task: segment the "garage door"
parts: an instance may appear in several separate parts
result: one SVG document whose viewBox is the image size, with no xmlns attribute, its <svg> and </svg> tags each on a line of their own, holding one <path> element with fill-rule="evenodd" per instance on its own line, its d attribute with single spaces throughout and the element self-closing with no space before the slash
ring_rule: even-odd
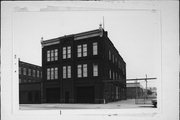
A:
<svg viewBox="0 0 180 120">
<path fill-rule="evenodd" d="M 94 87 L 90 86 L 92 87 L 78 87 L 76 88 L 77 92 L 77 102 L 80 103 L 94 103 L 94 97 L 95 99 L 94 91 Z"/>
<path fill-rule="evenodd" d="M 47 88 L 46 91 L 46 95 L 47 103 L 59 103 L 60 101 L 60 92 L 59 88 Z"/>
</svg>

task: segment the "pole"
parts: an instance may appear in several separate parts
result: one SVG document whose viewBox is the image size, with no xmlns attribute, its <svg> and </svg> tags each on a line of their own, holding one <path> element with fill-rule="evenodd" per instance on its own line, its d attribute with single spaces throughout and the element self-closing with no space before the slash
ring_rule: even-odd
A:
<svg viewBox="0 0 180 120">
<path fill-rule="evenodd" d="M 136 80 L 136 93 L 135 100 L 135 104 L 137 104 L 137 78 Z"/>
<path fill-rule="evenodd" d="M 146 79 L 145 80 L 146 84 L 146 88 L 145 97 L 145 101 L 147 98 L 147 73 L 146 75 Z"/>
</svg>

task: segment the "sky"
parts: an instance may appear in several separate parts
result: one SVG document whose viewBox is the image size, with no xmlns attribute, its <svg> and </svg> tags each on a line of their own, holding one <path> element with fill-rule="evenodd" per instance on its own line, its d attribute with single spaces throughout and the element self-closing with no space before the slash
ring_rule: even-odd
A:
<svg viewBox="0 0 180 120">
<path fill-rule="evenodd" d="M 44 40 L 55 38 L 66 35 L 71 34 L 97 29 L 99 28 L 99 24 L 103 22 L 103 15 L 104 17 L 104 27 L 105 31 L 108 31 L 108 36 L 115 46 L 126 63 L 126 70 L 127 78 L 144 78 L 147 73 L 148 77 L 160 77 L 161 61 L 161 52 L 160 29 L 160 23 L 158 13 L 151 11 L 58 11 L 54 12 L 18 12 L 14 13 L 13 18 L 13 31 L 14 49 L 15 53 L 19 56 L 22 61 L 38 65 L 41 65 L 41 46 L 40 42 L 42 36 Z M 150 86 L 154 86 L 155 82 L 153 81 L 148 83 Z M 144 84 L 144 82 L 141 83 Z"/>
</svg>

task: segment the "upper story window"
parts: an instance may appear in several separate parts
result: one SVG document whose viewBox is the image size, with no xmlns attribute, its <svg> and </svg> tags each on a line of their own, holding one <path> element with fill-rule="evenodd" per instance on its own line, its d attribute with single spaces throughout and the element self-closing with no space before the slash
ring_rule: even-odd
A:
<svg viewBox="0 0 180 120">
<path fill-rule="evenodd" d="M 63 66 L 63 76 L 64 80 L 66 78 L 71 78 L 71 66 Z"/>
<path fill-rule="evenodd" d="M 50 68 L 47 68 L 47 80 L 50 80 Z"/>
<path fill-rule="evenodd" d="M 98 44 L 99 43 L 95 42 L 93 44 L 93 55 L 97 55 L 98 53 Z"/>
<path fill-rule="evenodd" d="M 111 70 L 109 70 L 109 77 L 111 80 Z"/>
<path fill-rule="evenodd" d="M 77 65 L 77 77 L 79 78 L 83 77 L 87 77 L 88 75 L 88 73 L 87 64 L 83 64 L 81 65 Z"/>
<path fill-rule="evenodd" d="M 48 50 L 47 53 L 47 62 L 52 61 L 57 61 L 58 59 L 58 49 L 53 49 L 55 50 Z"/>
<path fill-rule="evenodd" d="M 33 77 L 35 77 L 35 72 L 37 71 L 33 70 Z"/>
<path fill-rule="evenodd" d="M 95 64 L 93 66 L 93 76 L 98 76 L 98 66 L 99 65 Z"/>
<path fill-rule="evenodd" d="M 66 47 L 63 47 L 63 59 L 66 59 Z"/>
<path fill-rule="evenodd" d="M 115 78 L 115 73 L 113 71 L 113 81 Z"/>
<path fill-rule="evenodd" d="M 37 76 L 39 79 L 39 71 L 37 69 Z"/>
<path fill-rule="evenodd" d="M 65 80 L 66 76 L 66 66 L 63 66 L 63 77 Z"/>
<path fill-rule="evenodd" d="M 83 46 L 79 45 L 77 47 L 77 57 L 82 57 L 82 47 Z"/>
<path fill-rule="evenodd" d="M 68 46 L 67 49 L 67 58 L 71 58 L 71 46 Z"/>
<path fill-rule="evenodd" d="M 54 78 L 57 79 L 58 79 L 58 69 L 59 68 L 55 67 L 54 74 Z"/>
<path fill-rule="evenodd" d="M 67 78 L 71 78 L 71 66 L 67 66 Z"/>
<path fill-rule="evenodd" d="M 112 55 L 112 60 L 114 64 L 114 55 Z"/>
<path fill-rule="evenodd" d="M 58 49 L 55 49 L 54 52 L 55 57 L 54 55 L 54 58 L 56 62 L 58 59 Z"/>
<path fill-rule="evenodd" d="M 48 50 L 47 53 L 47 61 L 50 61 L 50 50 Z"/>
<path fill-rule="evenodd" d="M 26 68 L 23 68 L 23 75 L 26 75 Z"/>
<path fill-rule="evenodd" d="M 54 50 L 51 50 L 51 61 L 54 61 Z"/>
<path fill-rule="evenodd" d="M 77 65 L 77 77 L 80 78 L 82 77 L 82 65 Z"/>
<path fill-rule="evenodd" d="M 31 76 L 31 69 L 28 69 L 28 76 Z"/>
<path fill-rule="evenodd" d="M 51 80 L 58 79 L 58 67 L 55 67 L 51 68 L 47 68 L 47 80 Z"/>
<path fill-rule="evenodd" d="M 111 60 L 111 51 L 109 51 L 109 60 Z"/>
<path fill-rule="evenodd" d="M 82 44 L 84 45 L 78 45 L 77 48 L 77 57 L 83 57 L 81 56 L 86 57 L 87 55 L 87 44 Z"/>
<path fill-rule="evenodd" d="M 83 64 L 83 77 L 87 77 L 87 64 Z"/>
<path fill-rule="evenodd" d="M 83 44 L 83 55 L 84 57 L 87 56 L 87 44 Z"/>
<path fill-rule="evenodd" d="M 63 59 L 71 58 L 71 46 L 66 46 L 68 47 L 63 47 Z"/>
<path fill-rule="evenodd" d="M 55 79 L 54 78 L 54 68 L 51 68 L 51 80 Z"/>
</svg>

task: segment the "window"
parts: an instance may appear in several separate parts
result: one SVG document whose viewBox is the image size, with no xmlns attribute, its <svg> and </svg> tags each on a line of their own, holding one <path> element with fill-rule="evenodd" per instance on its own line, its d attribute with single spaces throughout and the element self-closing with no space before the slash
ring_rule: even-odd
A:
<svg viewBox="0 0 180 120">
<path fill-rule="evenodd" d="M 47 80 L 50 80 L 50 68 L 48 68 L 47 71 Z"/>
<path fill-rule="evenodd" d="M 71 78 L 71 66 L 63 66 L 63 76 L 64 80 L 66 78 Z"/>
<path fill-rule="evenodd" d="M 111 80 L 111 70 L 109 70 L 109 77 Z"/>
<path fill-rule="evenodd" d="M 115 78 L 115 73 L 113 71 L 113 81 Z"/>
<path fill-rule="evenodd" d="M 93 66 L 93 76 L 98 76 L 98 66 L 99 65 L 95 64 Z"/>
<path fill-rule="evenodd" d="M 55 79 L 58 79 L 58 68 L 56 66 L 55 71 L 54 75 L 55 73 Z"/>
<path fill-rule="evenodd" d="M 77 57 L 82 57 L 82 52 L 81 45 L 78 45 L 77 48 Z"/>
<path fill-rule="evenodd" d="M 78 65 L 77 68 L 77 74 L 78 78 L 82 77 L 82 65 Z"/>
<path fill-rule="evenodd" d="M 28 69 L 28 76 L 31 76 L 31 69 Z"/>
<path fill-rule="evenodd" d="M 66 78 L 66 66 L 63 66 L 63 78 Z"/>
<path fill-rule="evenodd" d="M 66 47 L 63 47 L 63 59 L 66 59 Z"/>
<path fill-rule="evenodd" d="M 63 47 L 63 59 L 71 58 L 71 46 L 67 46 L 69 47 Z"/>
<path fill-rule="evenodd" d="M 67 49 L 67 58 L 71 58 L 71 46 L 68 46 Z"/>
<path fill-rule="evenodd" d="M 83 55 L 84 57 L 87 56 L 87 44 L 83 44 Z"/>
<path fill-rule="evenodd" d="M 35 70 L 33 70 L 33 77 L 35 77 Z"/>
<path fill-rule="evenodd" d="M 40 78 L 42 78 L 42 72 L 40 72 Z"/>
<path fill-rule="evenodd" d="M 71 78 L 71 66 L 66 67 L 68 68 L 67 71 L 67 78 Z"/>
<path fill-rule="evenodd" d="M 58 59 L 58 49 L 53 49 L 55 50 L 48 50 L 47 53 L 47 59 L 48 63 L 50 61 L 57 61 Z"/>
<path fill-rule="evenodd" d="M 83 77 L 87 77 L 87 64 L 83 64 Z"/>
<path fill-rule="evenodd" d="M 118 79 L 118 75 L 116 71 L 116 79 Z"/>
<path fill-rule="evenodd" d="M 26 75 L 26 68 L 23 68 L 23 75 Z"/>
<path fill-rule="evenodd" d="M 51 68 L 51 80 L 55 79 L 54 78 L 54 68 Z"/>
<path fill-rule="evenodd" d="M 54 58 L 56 62 L 58 59 L 58 49 L 55 49 L 54 53 L 55 52 L 54 56 L 55 55 L 54 57 L 56 58 Z"/>
<path fill-rule="evenodd" d="M 47 80 L 51 80 L 58 79 L 58 68 L 56 67 L 54 68 L 47 68 Z M 39 72 L 39 73 L 43 74 L 40 72 Z"/>
<path fill-rule="evenodd" d="M 50 50 L 48 50 L 47 53 L 47 61 L 50 61 Z"/>
<path fill-rule="evenodd" d="M 97 55 L 98 53 L 98 49 L 97 42 L 96 42 L 94 43 L 93 44 L 93 55 Z"/>
<path fill-rule="evenodd" d="M 19 79 L 19 83 L 21 83 L 21 79 Z"/>
<path fill-rule="evenodd" d="M 54 61 L 54 50 L 51 50 L 51 61 Z"/>
<path fill-rule="evenodd" d="M 112 60 L 114 64 L 114 55 L 112 55 Z"/>
<path fill-rule="evenodd" d="M 109 51 L 109 60 L 111 60 L 111 51 Z"/>
<path fill-rule="evenodd" d="M 39 71 L 37 69 L 37 76 L 39 79 Z"/>
</svg>

